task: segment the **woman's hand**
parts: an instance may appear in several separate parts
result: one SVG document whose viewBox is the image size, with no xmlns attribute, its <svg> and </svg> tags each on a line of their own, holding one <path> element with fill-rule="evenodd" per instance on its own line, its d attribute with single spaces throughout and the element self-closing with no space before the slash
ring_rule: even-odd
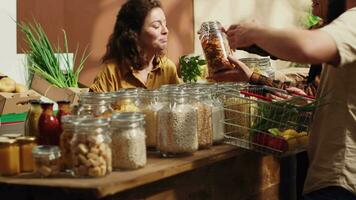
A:
<svg viewBox="0 0 356 200">
<path fill-rule="evenodd" d="M 253 36 L 253 35 L 258 32 L 259 27 L 260 29 L 260 25 L 256 20 L 252 20 L 252 21 L 231 25 L 226 32 L 228 37 L 229 42 L 231 49 L 235 49 L 241 47 L 247 47 L 252 45 L 256 43 L 255 42 Z"/>
<path fill-rule="evenodd" d="M 228 58 L 231 64 L 232 64 L 236 67 L 233 69 L 215 73 L 212 78 L 214 80 L 218 82 L 248 82 L 253 72 L 249 67 L 242 62 L 237 59 L 237 58 L 230 56 Z"/>
</svg>

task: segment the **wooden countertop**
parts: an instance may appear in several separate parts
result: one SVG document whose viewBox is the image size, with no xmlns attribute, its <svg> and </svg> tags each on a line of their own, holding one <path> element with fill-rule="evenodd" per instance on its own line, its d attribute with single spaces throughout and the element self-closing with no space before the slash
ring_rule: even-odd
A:
<svg viewBox="0 0 356 200">
<path fill-rule="evenodd" d="M 177 158 L 161 158 L 156 155 L 150 155 L 146 166 L 140 170 L 114 172 L 107 176 L 102 178 L 89 178 L 83 179 L 63 177 L 59 178 L 50 178 L 46 179 L 34 178 L 29 174 L 22 175 L 15 177 L 0 177 L 0 184 L 21 185 L 57 188 L 87 190 L 94 193 L 95 196 L 99 198 L 107 196 L 150 183 L 169 177 L 188 171 L 196 169 L 219 161 L 228 159 L 243 153 L 246 152 L 238 148 L 227 145 L 219 145 L 206 150 L 202 150 L 194 153 L 194 156 L 190 156 Z"/>
</svg>

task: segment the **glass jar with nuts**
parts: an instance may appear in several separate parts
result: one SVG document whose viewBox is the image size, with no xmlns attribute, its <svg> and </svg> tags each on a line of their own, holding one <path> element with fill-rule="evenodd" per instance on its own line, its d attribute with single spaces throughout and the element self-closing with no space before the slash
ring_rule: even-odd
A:
<svg viewBox="0 0 356 200">
<path fill-rule="evenodd" d="M 73 163 L 73 171 L 75 176 L 80 177 L 100 177 L 104 176 L 108 174 L 112 171 L 112 155 L 110 146 L 111 140 L 109 136 L 110 132 L 109 127 L 109 118 L 84 118 L 75 126 L 75 130 L 73 138 L 71 142 L 71 148 Z"/>
<path fill-rule="evenodd" d="M 33 153 L 33 157 L 35 164 L 35 173 L 41 177 L 46 177 L 55 176 L 59 174 L 60 170 L 60 159 L 61 155 L 60 150 L 57 146 L 45 145 L 41 145 L 33 148 L 32 155 Z"/>
</svg>

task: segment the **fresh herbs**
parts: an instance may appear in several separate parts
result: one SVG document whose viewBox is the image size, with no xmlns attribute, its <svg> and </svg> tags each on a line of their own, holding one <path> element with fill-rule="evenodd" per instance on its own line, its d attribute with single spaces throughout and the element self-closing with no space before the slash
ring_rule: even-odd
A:
<svg viewBox="0 0 356 200">
<path fill-rule="evenodd" d="M 25 52 L 28 60 L 30 64 L 29 69 L 33 72 L 44 78 L 52 84 L 60 88 L 71 87 L 78 87 L 78 81 L 79 75 L 84 66 L 85 62 L 90 55 L 86 53 L 87 49 L 86 47 L 78 63 L 78 66 L 74 66 L 76 62 L 78 51 L 78 47 L 77 47 L 72 61 L 69 55 L 68 42 L 66 33 L 63 29 L 64 41 L 64 53 L 59 44 L 53 48 L 46 34 L 43 29 L 39 23 L 35 22 L 34 25 L 29 23 L 18 23 L 19 28 L 25 35 L 25 40 L 28 46 L 29 50 Z M 60 61 L 61 57 L 64 61 L 65 72 L 60 69 Z M 59 55 L 55 55 L 58 53 Z"/>
<path fill-rule="evenodd" d="M 201 66 L 206 65 L 206 61 L 204 59 L 200 59 L 200 56 L 192 56 L 190 57 L 186 55 L 185 55 L 181 57 L 180 56 L 179 62 L 180 64 L 182 77 L 184 82 L 197 82 L 198 77 L 202 75 L 202 70 Z"/>
</svg>

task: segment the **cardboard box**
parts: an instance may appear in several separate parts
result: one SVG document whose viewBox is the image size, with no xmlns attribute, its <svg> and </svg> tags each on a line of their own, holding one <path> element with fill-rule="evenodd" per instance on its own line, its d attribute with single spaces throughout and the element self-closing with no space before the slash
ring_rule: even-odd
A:
<svg viewBox="0 0 356 200">
<path fill-rule="evenodd" d="M 54 101 L 63 101 L 61 100 L 69 101 L 74 105 L 78 104 L 79 96 L 82 93 L 88 92 L 90 88 L 59 88 L 49 83 L 49 82 L 35 74 L 33 77 L 30 88 L 42 95 Z"/>
<path fill-rule="evenodd" d="M 0 92 L 0 113 L 1 115 L 5 114 L 18 113 L 28 112 L 30 108 L 29 100 L 36 100 L 40 99 L 41 96 L 33 90 L 29 90 L 29 91 L 21 93 L 10 93 Z"/>
</svg>

